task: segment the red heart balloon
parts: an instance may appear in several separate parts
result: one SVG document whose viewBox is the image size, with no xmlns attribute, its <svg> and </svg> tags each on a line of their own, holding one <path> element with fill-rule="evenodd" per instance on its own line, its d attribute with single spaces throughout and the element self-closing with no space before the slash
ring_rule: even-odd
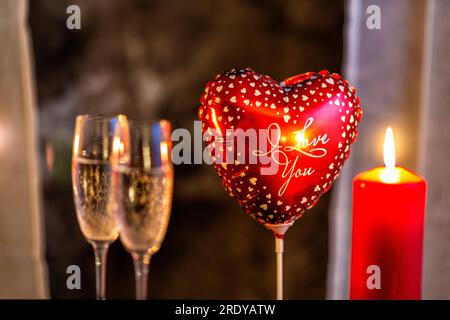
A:
<svg viewBox="0 0 450 320">
<path fill-rule="evenodd" d="M 342 167 L 350 152 L 350 144 L 356 140 L 358 126 L 362 113 L 354 88 L 338 74 L 331 74 L 327 71 L 310 72 L 292 77 L 280 83 L 265 75 L 258 74 L 253 70 L 249 68 L 240 70 L 233 69 L 218 75 L 206 85 L 205 91 L 201 98 L 199 114 L 203 124 L 203 131 L 210 139 L 207 144 L 213 164 L 230 196 L 237 199 L 246 213 L 280 236 L 308 209 L 315 205 L 322 194 L 329 190 L 333 182 L 338 176 Z M 258 139 L 256 145 L 249 140 L 256 128 Z"/>
</svg>

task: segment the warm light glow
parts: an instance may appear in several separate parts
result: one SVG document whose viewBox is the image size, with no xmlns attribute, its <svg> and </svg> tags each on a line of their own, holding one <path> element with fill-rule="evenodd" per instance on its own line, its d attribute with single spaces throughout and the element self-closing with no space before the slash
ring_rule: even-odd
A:
<svg viewBox="0 0 450 320">
<path fill-rule="evenodd" d="M 168 163 L 169 161 L 168 162 L 169 153 L 168 146 L 167 142 L 161 142 L 160 147 L 161 156 L 161 160 L 163 165 Z"/>
<path fill-rule="evenodd" d="M 47 142 L 45 148 L 46 161 L 48 172 L 50 172 L 50 174 L 53 170 L 55 157 L 54 153 L 54 149 L 53 145 L 49 142 Z"/>
<path fill-rule="evenodd" d="M 301 149 L 305 141 L 305 137 L 304 130 L 302 130 L 294 132 L 296 141 L 297 143 L 295 147 L 297 149 Z"/>
<path fill-rule="evenodd" d="M 396 170 L 395 165 L 396 165 L 395 160 L 395 145 L 393 132 L 390 126 L 386 130 L 384 145 L 384 157 L 385 169 L 382 173 L 381 177 L 384 182 L 391 183 L 397 182 L 399 178 L 398 170 Z"/>
<path fill-rule="evenodd" d="M 120 156 L 123 151 L 123 144 L 120 139 L 120 137 L 116 136 L 113 139 L 112 150 L 113 148 L 113 154 L 116 156 Z"/>
<path fill-rule="evenodd" d="M 79 143 L 80 137 L 78 133 L 76 133 L 74 138 L 73 147 L 73 155 L 78 156 L 79 154 L 78 155 L 79 149 Z"/>
<path fill-rule="evenodd" d="M 124 142 L 123 142 L 119 136 L 114 136 L 112 145 L 113 163 L 115 165 L 122 164 L 126 163 L 125 152 Z"/>
<path fill-rule="evenodd" d="M 118 125 L 116 125 L 115 129 L 115 133 L 113 141 L 113 153 L 116 157 L 119 164 L 127 164 L 129 161 L 129 138 L 128 131 L 129 133 L 128 121 L 125 115 L 117 115 L 117 121 Z"/>
<path fill-rule="evenodd" d="M 124 153 L 125 147 L 124 149 L 124 144 L 121 140 L 120 145 L 120 149 L 119 147 L 120 153 L 120 155 L 123 155 Z"/>
<path fill-rule="evenodd" d="M 216 115 L 215 109 L 211 109 L 211 114 L 212 120 L 214 124 L 215 128 L 218 132 L 220 134 L 221 134 L 220 125 L 219 127 L 219 122 Z"/>
</svg>

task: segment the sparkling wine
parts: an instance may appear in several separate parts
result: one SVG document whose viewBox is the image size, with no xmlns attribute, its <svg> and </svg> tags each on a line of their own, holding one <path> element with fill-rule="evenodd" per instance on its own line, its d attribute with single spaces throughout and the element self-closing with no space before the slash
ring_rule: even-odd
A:
<svg viewBox="0 0 450 320">
<path fill-rule="evenodd" d="M 145 252 L 153 253 L 158 250 L 164 238 L 169 221 L 171 208 L 173 177 L 173 170 L 170 165 L 163 169 L 159 168 L 146 171 L 140 169 L 125 167 L 118 167 L 114 173 L 114 180 L 118 187 L 113 189 L 119 194 L 114 198 L 118 200 L 117 221 L 120 227 L 121 233 L 121 240 L 125 247 L 130 251 Z"/>
<path fill-rule="evenodd" d="M 117 239 L 119 232 L 115 221 L 114 212 L 114 204 L 112 200 L 111 177 L 111 164 L 107 161 L 95 160 L 76 158 L 72 160 L 72 177 L 74 197 L 79 225 L 84 236 L 91 241 L 104 241 L 111 242 Z"/>
</svg>

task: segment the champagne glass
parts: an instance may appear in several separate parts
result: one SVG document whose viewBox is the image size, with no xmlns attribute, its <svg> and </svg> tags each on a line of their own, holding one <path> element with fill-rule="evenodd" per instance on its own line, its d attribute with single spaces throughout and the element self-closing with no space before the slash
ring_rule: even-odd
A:
<svg viewBox="0 0 450 320">
<path fill-rule="evenodd" d="M 129 133 L 128 137 L 120 140 L 123 142 L 114 144 L 117 157 L 113 169 L 113 187 L 115 194 L 114 198 L 117 202 L 116 220 L 120 231 L 120 239 L 124 246 L 133 258 L 135 271 L 136 299 L 142 300 L 147 298 L 148 271 L 151 256 L 158 251 L 164 238 L 169 221 L 170 216 L 173 186 L 173 168 L 170 158 L 171 145 L 170 134 L 170 123 L 164 120 L 153 122 L 136 122 L 128 121 Z"/>
<path fill-rule="evenodd" d="M 119 232 L 115 221 L 112 197 L 111 170 L 112 145 L 114 138 L 114 130 L 120 128 L 126 118 L 122 115 L 115 117 L 109 117 L 85 115 L 78 115 L 76 119 L 75 131 L 73 141 L 72 168 L 72 179 L 74 199 L 79 226 L 84 236 L 93 247 L 95 256 L 96 282 L 96 299 L 105 300 L 106 259 L 109 245 L 117 239 Z"/>
</svg>

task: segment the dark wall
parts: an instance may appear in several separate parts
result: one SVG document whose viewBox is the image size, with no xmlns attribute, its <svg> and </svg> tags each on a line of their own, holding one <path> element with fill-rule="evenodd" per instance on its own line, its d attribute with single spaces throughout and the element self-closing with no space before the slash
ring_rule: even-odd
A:
<svg viewBox="0 0 450 320">
<path fill-rule="evenodd" d="M 79 231 L 73 206 L 70 177 L 71 141 L 75 115 L 81 113 L 124 113 L 139 118 L 162 117 L 169 119 L 175 128 L 182 127 L 192 130 L 204 84 L 217 73 L 232 67 L 251 66 L 259 72 L 268 74 L 279 80 L 301 72 L 324 69 L 339 72 L 342 54 L 343 1 L 320 0 L 260 1 L 202 1 L 86 0 L 30 0 L 30 23 L 34 46 L 39 107 L 39 117 L 47 249 L 51 294 L 55 298 L 94 298 L 94 264 L 92 250 Z M 206 165 L 182 165 L 175 168 L 175 186 L 172 216 L 166 239 L 160 251 L 152 259 L 149 284 L 150 298 L 273 298 L 275 269 L 272 234 L 244 214 L 238 205 L 226 195 L 214 170 Z M 290 298 L 324 298 L 328 248 L 328 194 L 288 232 L 286 239 L 285 272 L 285 297 Z M 118 240 L 110 249 L 108 271 L 108 298 L 134 298 L 134 285 L 131 259 Z M 82 290 L 69 291 L 66 287 L 66 266 L 78 264 L 82 271 Z M 66 28 L 66 9 L 69 4 L 79 4 L 82 14 L 82 29 L 71 31 Z"/>
</svg>

